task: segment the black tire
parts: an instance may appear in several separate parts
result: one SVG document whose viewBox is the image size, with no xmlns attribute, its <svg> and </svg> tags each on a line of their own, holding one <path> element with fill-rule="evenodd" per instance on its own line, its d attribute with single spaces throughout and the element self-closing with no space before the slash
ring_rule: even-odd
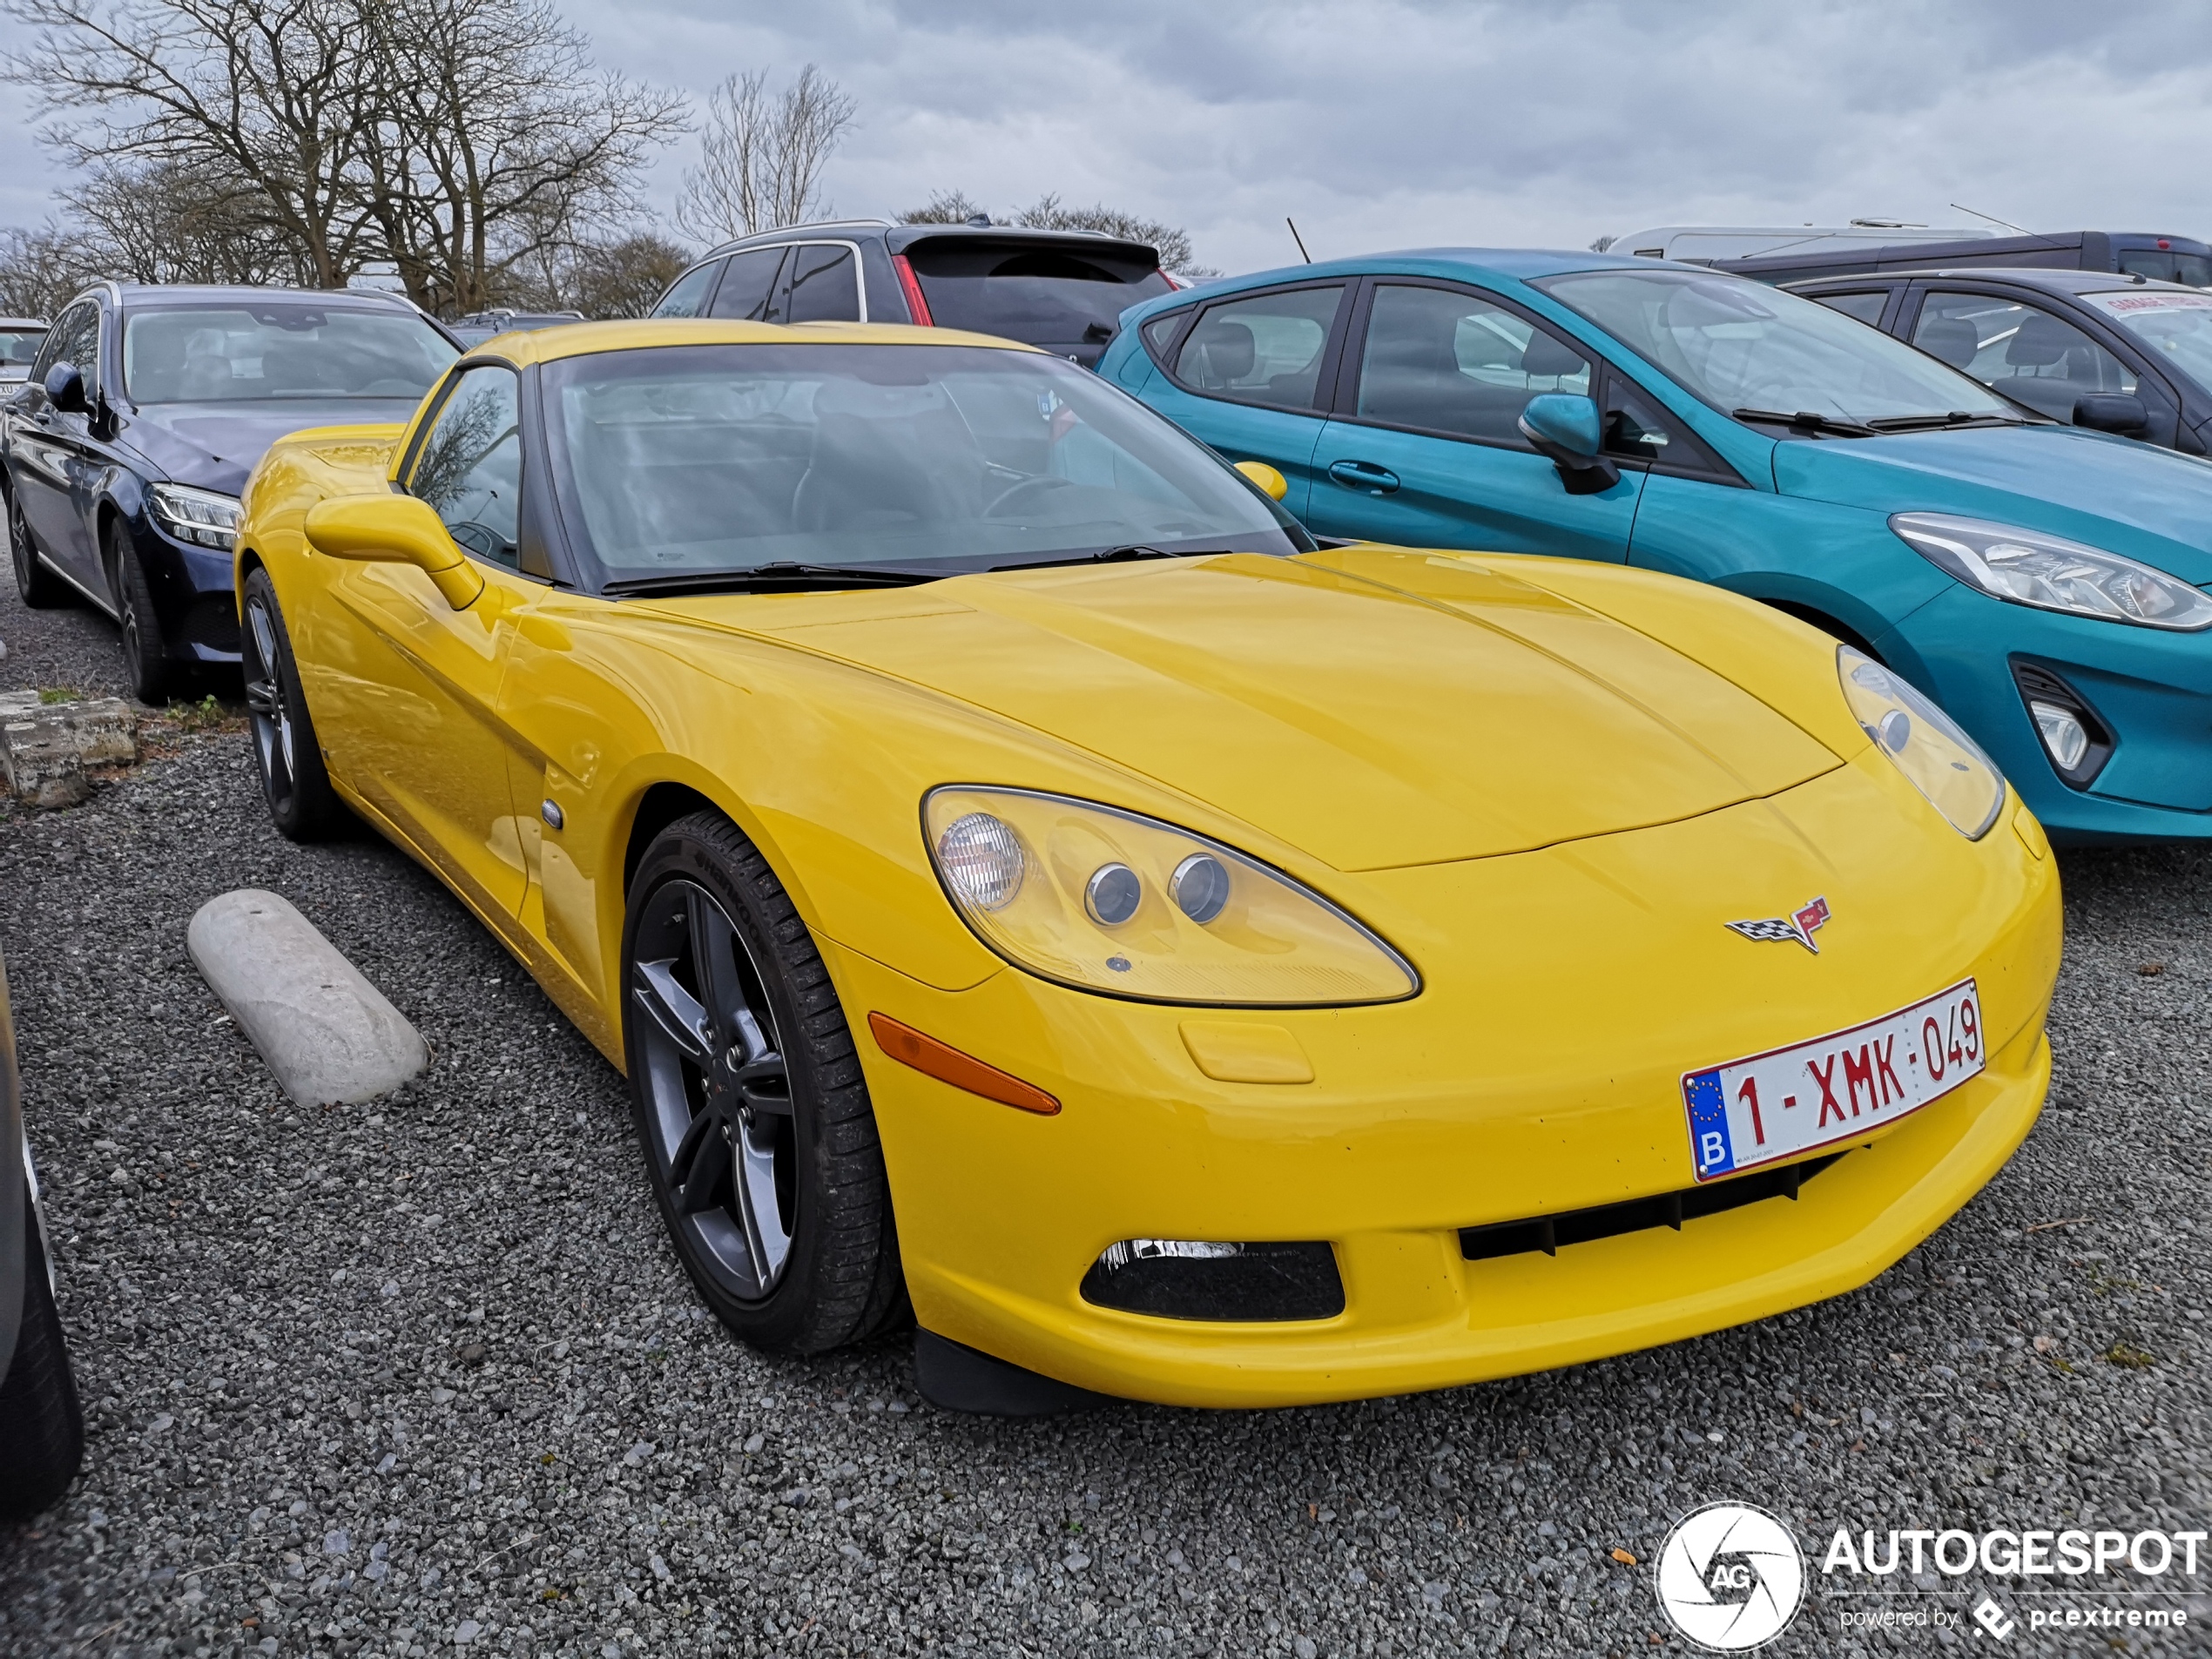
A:
<svg viewBox="0 0 2212 1659">
<path fill-rule="evenodd" d="M 81 1463 L 84 1437 L 81 1407 L 50 1284 L 48 1268 L 36 1213 L 26 1213 L 28 1235 L 21 1319 L 10 1369 L 0 1386 L 0 1521 L 21 1521 L 49 1507 L 65 1491 Z"/>
<path fill-rule="evenodd" d="M 140 701 L 157 707 L 164 704 L 172 674 L 149 585 L 125 527 L 119 519 L 109 518 L 102 531 L 102 556 L 118 608 L 125 677 L 131 693 Z"/>
<path fill-rule="evenodd" d="M 287 840 L 305 843 L 326 838 L 345 820 L 344 806 L 331 786 L 296 665 L 282 612 L 266 570 L 258 566 L 247 574 L 243 597 L 244 624 L 240 631 L 241 665 L 256 765 L 273 823 Z"/>
<path fill-rule="evenodd" d="M 27 606 L 38 609 L 53 608 L 67 604 L 75 596 L 65 582 L 38 558 L 15 491 L 6 491 L 6 523 L 13 573 L 20 597 Z"/>
<path fill-rule="evenodd" d="M 888 1185 L 871 1103 L 842 1008 L 811 936 L 766 860 L 726 817 L 703 811 L 672 823 L 646 849 L 631 888 L 623 944 L 624 1035 L 635 1118 L 657 1201 L 679 1258 L 709 1308 L 739 1338 L 767 1352 L 811 1354 L 866 1339 L 907 1315 Z"/>
</svg>

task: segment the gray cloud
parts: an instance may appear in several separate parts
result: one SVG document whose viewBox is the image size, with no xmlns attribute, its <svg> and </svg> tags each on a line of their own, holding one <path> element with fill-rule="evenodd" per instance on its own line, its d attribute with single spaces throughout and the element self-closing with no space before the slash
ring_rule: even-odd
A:
<svg viewBox="0 0 2212 1659">
<path fill-rule="evenodd" d="M 830 193 L 844 212 L 891 212 L 951 186 L 1005 208 L 1053 190 L 1075 201 L 1101 199 L 1189 226 L 1206 261 L 1235 271 L 1294 260 L 1282 217 L 1294 214 L 1317 254 L 1448 242 L 1571 246 L 1659 221 L 1825 223 L 1865 213 L 1959 224 L 1954 199 L 2030 226 L 2212 231 L 2200 175 L 2212 141 L 2212 10 L 2175 0 L 2110 11 L 2067 0 L 1902 0 L 1855 5 L 1713 0 L 1700 5 L 1278 0 L 1229 10 L 1179 0 L 1108 0 L 1054 7 L 1026 0 L 652 0 L 618 5 L 562 0 L 610 66 L 700 93 L 732 70 L 818 63 L 860 100 L 862 123 L 831 170 Z M 35 220 L 53 185 L 17 94 L 0 115 L 0 219 Z M 665 213 L 687 158 L 679 148 L 654 172 L 648 195 Z"/>
</svg>

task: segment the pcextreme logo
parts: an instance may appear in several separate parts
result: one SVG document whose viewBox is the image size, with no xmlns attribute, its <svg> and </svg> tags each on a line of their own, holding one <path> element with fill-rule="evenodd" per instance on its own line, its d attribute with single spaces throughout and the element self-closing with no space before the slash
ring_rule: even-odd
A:
<svg viewBox="0 0 2212 1659">
<path fill-rule="evenodd" d="M 1656 1573 L 1658 1600 L 1669 1621 L 1689 1641 L 1709 1652 L 1749 1652 L 1774 1640 L 1787 1629 L 1803 1605 L 1806 1588 L 1805 1562 L 1793 1534 L 1776 1516 L 1757 1507 L 1720 1501 L 1691 1512 L 1678 1521 L 1661 1548 Z"/>
</svg>

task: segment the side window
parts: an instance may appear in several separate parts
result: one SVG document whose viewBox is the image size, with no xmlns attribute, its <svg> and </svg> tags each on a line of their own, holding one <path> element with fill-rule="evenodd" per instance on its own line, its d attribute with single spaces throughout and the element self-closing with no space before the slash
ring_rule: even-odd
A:
<svg viewBox="0 0 2212 1659">
<path fill-rule="evenodd" d="M 1819 303 L 1843 313 L 1869 326 L 1878 326 L 1889 298 L 1889 292 L 1884 288 L 1862 292 L 1814 295 Z"/>
<path fill-rule="evenodd" d="M 1167 354 L 1173 343 L 1175 335 L 1189 315 L 1188 310 L 1178 309 L 1147 322 L 1142 331 L 1142 336 L 1153 359 L 1164 367 L 1167 362 Z"/>
<path fill-rule="evenodd" d="M 1362 356 L 1357 413 L 1362 419 L 1527 447 L 1516 427 L 1521 410 L 1532 397 L 1551 392 L 1588 395 L 1591 364 L 1577 349 L 1504 307 L 1461 292 L 1384 284 L 1376 288 Z"/>
<path fill-rule="evenodd" d="M 50 330 L 30 373 L 30 379 L 39 381 L 56 363 L 68 362 L 80 369 L 89 391 L 97 381 L 97 354 L 98 309 L 96 302 L 87 300 L 68 308 Z"/>
<path fill-rule="evenodd" d="M 514 371 L 487 365 L 466 370 L 440 408 L 422 443 L 408 482 L 408 492 L 432 507 L 457 543 L 475 557 L 516 569 L 521 450 L 518 428 L 518 381 Z"/>
<path fill-rule="evenodd" d="M 700 314 L 721 266 L 716 262 L 707 262 L 684 274 L 659 300 L 650 314 L 655 318 L 693 318 Z"/>
<path fill-rule="evenodd" d="M 784 320 L 779 312 L 771 311 L 771 300 L 786 250 L 780 246 L 739 253 L 729 260 L 721 286 L 716 293 L 711 314 L 716 318 L 772 322 Z"/>
<path fill-rule="evenodd" d="M 1315 402 L 1321 360 L 1344 290 L 1341 285 L 1265 293 L 1209 307 L 1184 341 L 1175 363 L 1175 376 L 1190 389 L 1293 409 L 1311 409 Z"/>
<path fill-rule="evenodd" d="M 2085 394 L 2135 392 L 2136 376 L 2116 357 L 2072 323 L 2040 308 L 1987 295 L 1937 291 L 1925 297 L 1912 343 L 1994 388 L 2060 421 L 2071 421 L 2075 401 Z"/>
<path fill-rule="evenodd" d="M 792 323 L 818 320 L 857 321 L 860 318 L 857 266 L 850 248 L 827 245 L 801 246 L 793 248 L 785 280 L 789 288 L 788 310 L 783 320 Z"/>
</svg>

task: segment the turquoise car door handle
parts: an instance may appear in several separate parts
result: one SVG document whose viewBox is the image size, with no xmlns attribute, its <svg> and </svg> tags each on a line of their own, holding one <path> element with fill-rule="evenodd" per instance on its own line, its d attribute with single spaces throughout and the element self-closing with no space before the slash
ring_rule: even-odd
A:
<svg viewBox="0 0 2212 1659">
<path fill-rule="evenodd" d="M 1396 474 L 1374 463 L 1352 460 L 1340 460 L 1331 464 L 1327 472 L 1333 481 L 1344 486 L 1377 495 L 1393 493 L 1399 488 L 1400 481 Z"/>
</svg>

